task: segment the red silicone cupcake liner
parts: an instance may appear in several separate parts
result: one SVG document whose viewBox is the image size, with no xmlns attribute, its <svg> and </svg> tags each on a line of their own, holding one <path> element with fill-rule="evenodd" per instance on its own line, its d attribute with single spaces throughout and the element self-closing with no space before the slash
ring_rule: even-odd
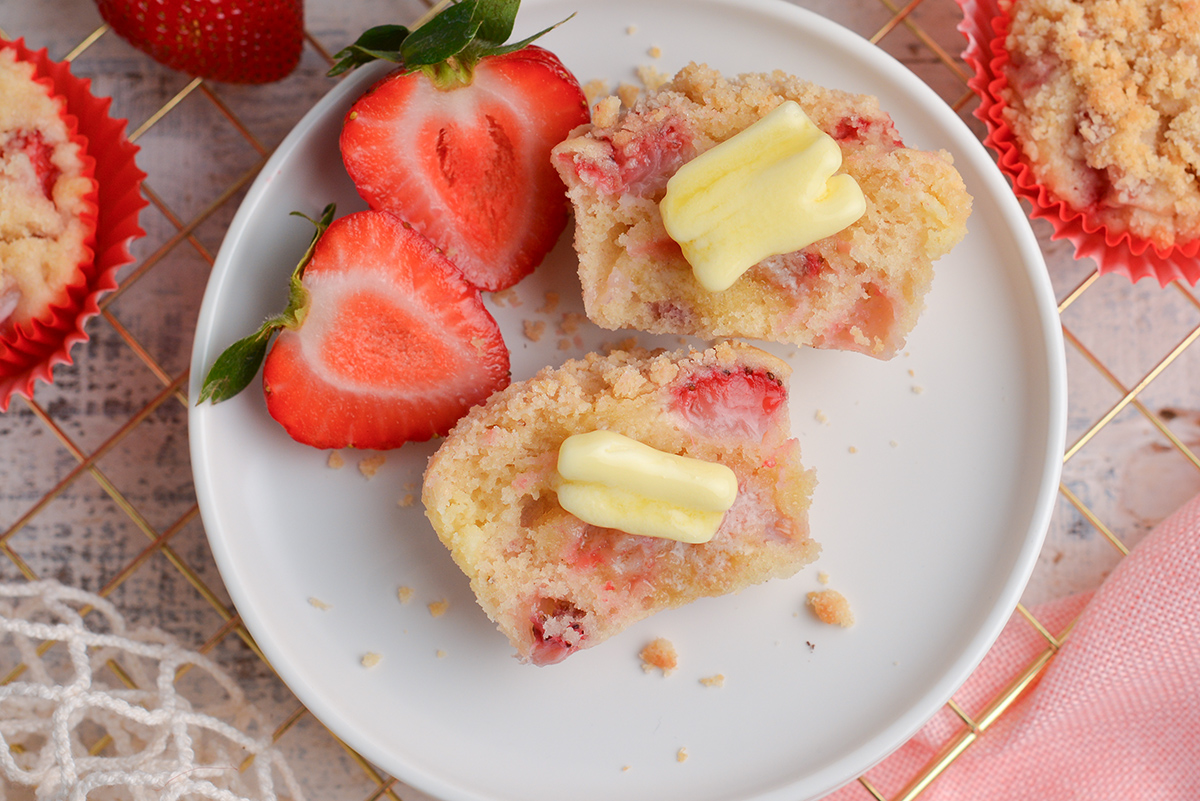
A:
<svg viewBox="0 0 1200 801">
<path fill-rule="evenodd" d="M 1010 58 L 1005 45 L 1010 25 L 1008 13 L 994 0 L 958 0 L 965 16 L 958 28 L 968 40 L 962 57 L 975 73 L 968 83 L 982 101 L 974 114 L 988 127 L 984 143 L 996 153 L 999 167 L 1009 178 L 1017 196 L 1028 201 L 1032 208 L 1031 217 L 1047 220 L 1055 230 L 1051 239 L 1066 239 L 1073 244 L 1075 259 L 1090 257 L 1097 263 L 1100 273 L 1118 273 L 1135 282 L 1151 276 L 1163 286 L 1177 279 L 1195 285 L 1200 278 L 1200 239 L 1163 249 L 1148 240 L 1126 232 L 1114 232 L 1058 199 L 1047 187 L 1038 182 L 1023 155 L 1014 133 L 1003 117 L 1005 105 L 1002 95 L 1007 85 L 1006 69 Z"/>
<path fill-rule="evenodd" d="M 135 156 L 139 149 L 126 138 L 126 120 L 109 117 L 110 98 L 95 98 L 90 91 L 90 80 L 73 77 L 67 64 L 49 60 L 46 50 L 30 51 L 20 39 L 0 42 L 0 47 L 14 49 L 18 59 L 35 65 L 35 78 L 49 83 L 54 93 L 64 99 L 69 123 L 74 121 L 74 134 L 86 141 L 88 159 L 94 163 L 96 229 L 90 242 L 91 256 L 81 263 L 75 280 L 67 287 L 65 299 L 51 308 L 49 316 L 0 335 L 0 412 L 6 411 L 14 393 L 30 399 L 37 381 L 51 382 L 54 365 L 71 363 L 70 351 L 74 345 L 89 339 L 84 329 L 87 320 L 99 313 L 99 298 L 117 287 L 116 273 L 133 260 L 129 245 L 144 233 L 137 222 L 141 210 L 148 204 L 141 194 L 141 184 L 146 175 L 136 167 Z"/>
</svg>

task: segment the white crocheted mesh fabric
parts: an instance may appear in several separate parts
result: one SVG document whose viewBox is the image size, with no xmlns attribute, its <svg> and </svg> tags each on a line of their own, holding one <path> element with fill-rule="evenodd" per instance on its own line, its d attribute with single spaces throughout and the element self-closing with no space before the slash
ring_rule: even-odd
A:
<svg viewBox="0 0 1200 801">
<path fill-rule="evenodd" d="M 21 665 L 20 673 L 0 687 L 0 801 L 24 799 L 75 801 L 209 799 L 224 801 L 273 801 L 281 797 L 301 801 L 302 794 L 285 759 L 271 744 L 270 734 L 233 679 L 201 654 L 185 650 L 162 632 L 144 629 L 131 631 L 113 605 L 101 597 L 49 581 L 0 585 L 0 680 Z"/>
</svg>

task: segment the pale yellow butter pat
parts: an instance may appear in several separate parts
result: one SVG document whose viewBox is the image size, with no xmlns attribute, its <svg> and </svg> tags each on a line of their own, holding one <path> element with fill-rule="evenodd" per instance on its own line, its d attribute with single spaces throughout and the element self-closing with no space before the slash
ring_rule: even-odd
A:
<svg viewBox="0 0 1200 801">
<path fill-rule="evenodd" d="M 599 430 L 568 437 L 560 447 L 557 466 L 561 480 L 556 487 L 559 501 L 564 509 L 588 523 L 633 534 L 671 539 L 689 543 L 703 543 L 711 539 L 737 496 L 737 480 L 733 471 L 723 465 L 663 452 L 615 432 Z"/>
<path fill-rule="evenodd" d="M 819 129 L 795 101 L 786 101 L 758 121 L 684 165 L 670 178 L 660 209 L 667 233 L 679 244 L 699 283 L 713 293 L 727 289 L 749 268 L 768 256 L 793 252 L 848 227 L 862 216 L 866 209 L 864 196 L 853 176 L 835 173 L 841 166 L 841 151 L 836 141 Z"/>
</svg>

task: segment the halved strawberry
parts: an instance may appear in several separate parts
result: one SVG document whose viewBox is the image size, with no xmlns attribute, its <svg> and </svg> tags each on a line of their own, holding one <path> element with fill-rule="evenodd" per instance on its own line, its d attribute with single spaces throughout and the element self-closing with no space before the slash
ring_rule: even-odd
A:
<svg viewBox="0 0 1200 801">
<path fill-rule="evenodd" d="M 398 26 L 369 30 L 355 45 L 342 51 L 336 73 L 378 57 L 398 61 L 404 66 L 377 83 L 356 102 L 346 116 L 340 140 L 343 162 L 360 195 L 374 208 L 391 208 L 436 243 L 474 285 L 485 290 L 502 290 L 532 272 L 556 242 L 569 217 L 563 186 L 550 162 L 550 149 L 589 118 L 587 103 L 577 80 L 551 52 L 524 42 L 502 45 L 510 33 L 517 3 L 469 1 L 454 4 L 415 32 Z"/>
<path fill-rule="evenodd" d="M 210 372 L 200 396 L 218 401 L 237 393 L 253 377 L 271 331 L 282 329 L 263 364 L 263 381 L 268 411 L 296 440 L 320 448 L 347 447 L 385 449 L 446 434 L 466 411 L 509 382 L 509 355 L 495 321 L 485 309 L 479 293 L 429 241 L 389 211 L 363 211 L 326 224 L 294 278 L 290 310 L 264 324 L 264 329 L 228 349 Z"/>
</svg>

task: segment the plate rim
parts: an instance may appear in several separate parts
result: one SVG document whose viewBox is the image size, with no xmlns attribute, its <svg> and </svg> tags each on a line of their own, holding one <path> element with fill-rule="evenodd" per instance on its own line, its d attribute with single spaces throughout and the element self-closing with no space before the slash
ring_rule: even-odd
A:
<svg viewBox="0 0 1200 801">
<path fill-rule="evenodd" d="M 984 657 L 1012 615 L 1035 566 L 1056 504 L 1067 426 L 1065 346 L 1054 293 L 1040 246 L 1021 205 L 973 132 L 930 87 L 902 63 L 849 28 L 786 0 L 704 0 L 706 5 L 737 11 L 749 10 L 780 19 L 781 24 L 824 35 L 851 50 L 872 69 L 890 69 L 889 78 L 901 82 L 910 93 L 923 98 L 922 110 L 943 128 L 957 132 L 1004 217 L 1004 226 L 1023 255 L 1023 277 L 1029 281 L 1047 365 L 1045 402 L 1049 410 L 1042 479 L 1032 507 L 1025 537 L 1004 587 L 980 628 L 923 698 L 909 705 L 905 712 L 849 754 L 804 777 L 803 781 L 824 787 L 816 795 L 827 793 L 857 778 L 899 748 L 945 705 Z M 199 510 L 213 557 L 231 599 L 260 648 L 289 689 L 322 721 L 366 757 L 390 771 L 400 763 L 405 768 L 395 774 L 416 789 L 449 799 L 489 800 L 494 796 L 479 795 L 354 736 L 352 724 L 339 711 L 308 691 L 308 682 L 280 653 L 277 643 L 264 631 L 240 581 L 228 582 L 225 577 L 243 574 L 222 535 L 207 523 L 216 519 L 216 500 L 207 481 L 209 461 L 205 446 L 206 408 L 197 405 L 198 377 L 204 374 L 215 347 L 211 333 L 218 315 L 215 299 L 231 276 L 233 255 L 249 231 L 254 212 L 271 181 L 303 141 L 309 129 L 352 92 L 363 90 L 393 66 L 375 63 L 339 81 L 306 112 L 272 154 L 244 197 L 224 237 L 205 289 L 194 336 L 189 387 L 189 444 Z M 798 781 L 755 795 L 762 801 L 795 797 Z M 525 7 L 555 5 L 563 0 L 525 0 Z M 686 0 L 653 0 L 672 6 Z M 865 749 L 875 754 L 869 761 L 860 756 Z"/>
</svg>

